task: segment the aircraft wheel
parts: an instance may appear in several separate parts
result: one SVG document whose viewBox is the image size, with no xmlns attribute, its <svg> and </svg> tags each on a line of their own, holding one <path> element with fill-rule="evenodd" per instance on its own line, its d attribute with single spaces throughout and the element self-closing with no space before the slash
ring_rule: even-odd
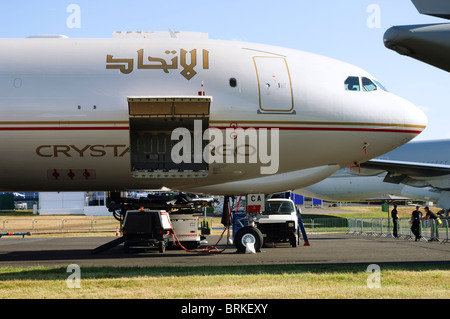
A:
<svg viewBox="0 0 450 319">
<path fill-rule="evenodd" d="M 262 246 L 263 242 L 263 236 L 260 230 L 254 227 L 246 226 L 239 229 L 236 234 L 234 242 L 236 247 L 239 252 L 245 253 L 247 243 L 253 243 L 256 252 L 259 252 Z"/>
</svg>

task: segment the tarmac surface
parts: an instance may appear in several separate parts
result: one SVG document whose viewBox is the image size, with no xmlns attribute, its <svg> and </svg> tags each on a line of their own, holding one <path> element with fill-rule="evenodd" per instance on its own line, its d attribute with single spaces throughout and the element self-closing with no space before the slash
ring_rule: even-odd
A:
<svg viewBox="0 0 450 319">
<path fill-rule="evenodd" d="M 334 264 L 350 265 L 355 264 L 379 264 L 420 263 L 435 264 L 439 269 L 439 263 L 450 263 L 450 243 L 431 242 L 368 236 L 345 234 L 308 234 L 309 246 L 304 246 L 304 241 L 297 247 L 292 247 L 287 243 L 280 243 L 262 248 L 261 252 L 254 254 L 236 253 L 236 248 L 232 244 L 222 253 L 208 253 L 188 252 L 176 249 L 169 249 L 164 253 L 160 253 L 156 250 L 145 253 L 125 253 L 122 244 L 111 249 L 98 254 L 91 254 L 94 249 L 116 238 L 117 237 L 79 237 L 49 238 L 18 237 L 0 238 L 0 267 L 22 267 L 39 266 L 58 267 L 76 264 L 80 266 L 112 266 L 116 267 L 125 266 L 216 266 L 239 265 Z M 211 246 L 217 243 L 219 236 L 210 236 L 206 238 Z M 218 250 L 226 247 L 226 238 L 217 245 Z"/>
</svg>

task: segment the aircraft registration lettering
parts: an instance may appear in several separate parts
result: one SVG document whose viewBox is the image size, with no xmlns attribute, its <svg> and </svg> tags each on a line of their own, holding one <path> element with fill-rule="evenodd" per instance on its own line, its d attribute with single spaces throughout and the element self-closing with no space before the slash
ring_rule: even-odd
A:
<svg viewBox="0 0 450 319">
<path fill-rule="evenodd" d="M 181 48 L 179 56 L 175 56 L 168 62 L 163 58 L 153 57 L 149 55 L 146 60 L 151 63 L 144 62 L 144 49 L 139 49 L 137 52 L 137 69 L 152 70 L 160 69 L 167 73 L 171 70 L 176 70 L 180 66 L 184 69 L 179 73 L 189 80 L 198 73 L 193 69 L 197 66 L 197 48 L 189 51 Z M 124 74 L 128 74 L 133 71 L 135 63 L 134 58 L 128 59 L 114 58 L 114 56 L 109 53 L 106 57 L 106 69 L 117 69 Z M 206 70 L 209 69 L 209 51 L 204 49 L 202 51 L 202 68 Z M 168 55 L 172 54 L 173 55 L 178 52 L 174 50 L 166 50 L 164 53 Z M 188 64 L 188 56 L 190 56 L 190 61 Z"/>
</svg>

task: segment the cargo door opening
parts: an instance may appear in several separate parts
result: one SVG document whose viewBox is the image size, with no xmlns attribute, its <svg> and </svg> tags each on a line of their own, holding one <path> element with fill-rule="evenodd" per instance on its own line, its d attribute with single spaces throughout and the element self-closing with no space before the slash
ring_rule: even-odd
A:
<svg viewBox="0 0 450 319">
<path fill-rule="evenodd" d="M 209 167 L 203 156 L 194 158 L 194 150 L 199 149 L 199 145 L 195 145 L 194 130 L 201 130 L 202 135 L 209 126 L 209 118 L 211 97 L 201 96 L 197 97 L 128 97 L 130 129 L 130 143 L 131 175 L 136 178 L 198 178 L 207 176 Z M 190 145 L 182 149 L 187 152 L 189 159 L 178 162 L 172 158 L 172 148 L 181 141 L 172 139 L 172 133 L 179 128 L 191 132 Z M 210 142 L 202 139 L 201 151 Z"/>
</svg>

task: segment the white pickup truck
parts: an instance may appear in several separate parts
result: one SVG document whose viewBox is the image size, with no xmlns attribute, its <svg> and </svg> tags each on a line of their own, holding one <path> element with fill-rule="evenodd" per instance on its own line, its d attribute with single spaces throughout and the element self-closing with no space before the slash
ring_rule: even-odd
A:
<svg viewBox="0 0 450 319">
<path fill-rule="evenodd" d="M 253 243 L 256 252 L 262 247 L 264 243 L 273 242 L 289 242 L 293 247 L 297 247 L 299 243 L 299 233 L 298 214 L 300 213 L 292 200 L 278 198 L 276 199 L 268 199 L 265 203 L 265 208 L 261 213 L 256 215 L 253 219 L 254 226 L 246 226 L 239 229 L 236 234 L 234 240 L 236 248 L 244 253 L 247 243 Z"/>
<path fill-rule="evenodd" d="M 275 199 L 268 199 L 265 204 L 265 209 L 261 214 L 257 220 L 255 220 L 256 227 L 263 233 L 264 243 L 271 242 L 279 242 L 288 241 L 294 247 L 298 246 L 299 236 L 299 231 L 297 211 L 296 207 L 293 201 L 289 199 L 282 199 L 279 198 Z"/>
</svg>

